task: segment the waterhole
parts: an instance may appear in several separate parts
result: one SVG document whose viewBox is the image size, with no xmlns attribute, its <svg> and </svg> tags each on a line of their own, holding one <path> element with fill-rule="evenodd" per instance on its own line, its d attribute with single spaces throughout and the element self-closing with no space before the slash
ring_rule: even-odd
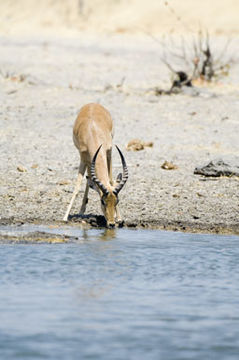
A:
<svg viewBox="0 0 239 360">
<path fill-rule="evenodd" d="M 95 359 L 99 360 L 128 359 L 142 360 L 159 359 L 167 360 L 178 359 L 238 359 L 239 349 L 239 236 L 234 236 L 191 234 L 159 231 L 118 229 L 114 231 L 100 230 L 83 230 L 76 227 L 63 227 L 55 228 L 44 226 L 25 225 L 16 227 L 4 226 L 0 229 L 0 352 L 2 359 Z"/>
</svg>

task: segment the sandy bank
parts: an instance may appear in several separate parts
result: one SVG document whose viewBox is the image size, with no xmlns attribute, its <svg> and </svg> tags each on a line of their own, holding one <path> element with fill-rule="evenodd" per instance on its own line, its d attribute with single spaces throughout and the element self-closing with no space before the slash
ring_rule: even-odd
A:
<svg viewBox="0 0 239 360">
<path fill-rule="evenodd" d="M 115 125 L 115 142 L 124 152 L 129 169 L 129 179 L 120 196 L 121 211 L 127 225 L 133 227 L 145 227 L 217 232 L 239 232 L 238 212 L 239 196 L 239 182 L 237 177 L 205 178 L 193 174 L 195 167 L 213 158 L 228 155 L 239 155 L 238 139 L 239 127 L 238 109 L 239 105 L 238 64 L 231 69 L 229 77 L 205 90 L 198 97 L 187 94 L 167 96 L 156 96 L 147 90 L 154 86 L 169 87 L 169 72 L 160 61 L 158 45 L 147 38 L 142 39 L 126 36 L 84 37 L 60 39 L 2 37 L 0 41 L 1 60 L 0 93 L 1 108 L 0 112 L 1 126 L 1 223 L 35 222 L 59 224 L 63 216 L 71 196 L 79 162 L 78 154 L 72 142 L 72 126 L 79 108 L 90 101 L 99 102 L 108 108 L 112 114 Z M 134 137 L 155 143 L 153 147 L 137 152 L 127 152 L 125 146 Z M 86 214 L 101 214 L 97 194 L 91 192 Z M 72 222 L 79 223 L 77 216 L 80 205 L 80 197 L 72 210 Z M 170 171 L 160 168 L 165 160 L 172 161 L 178 168 Z M 113 162 L 115 176 L 120 170 L 120 161 L 115 150 Z M 238 52 L 239 44 L 236 40 L 231 51 Z M 126 78 L 122 87 L 116 85 Z M 214 43 L 220 45 L 220 37 Z"/>
</svg>

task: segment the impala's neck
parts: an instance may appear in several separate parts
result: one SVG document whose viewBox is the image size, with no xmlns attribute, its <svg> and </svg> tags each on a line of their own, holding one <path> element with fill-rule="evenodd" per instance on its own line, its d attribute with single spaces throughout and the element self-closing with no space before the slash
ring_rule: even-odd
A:
<svg viewBox="0 0 239 360">
<path fill-rule="evenodd" d="M 102 183 L 108 190 L 112 190 L 113 188 L 110 183 L 110 180 L 108 170 L 107 160 L 106 156 L 103 152 L 100 154 L 98 154 L 95 167 L 96 169 L 96 174 L 98 178 Z"/>
</svg>

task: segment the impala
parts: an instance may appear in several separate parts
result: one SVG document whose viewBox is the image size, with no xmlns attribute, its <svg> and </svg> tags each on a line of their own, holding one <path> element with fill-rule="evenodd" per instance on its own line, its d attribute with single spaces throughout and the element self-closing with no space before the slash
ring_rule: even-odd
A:
<svg viewBox="0 0 239 360">
<path fill-rule="evenodd" d="M 80 190 L 81 183 L 87 168 L 88 177 L 80 211 L 80 214 L 84 214 L 88 200 L 89 186 L 99 193 L 101 202 L 102 211 L 106 219 L 107 227 L 111 228 L 115 227 L 115 223 L 122 223 L 118 203 L 118 195 L 128 179 L 128 171 L 124 157 L 119 148 L 116 146 L 121 159 L 123 170 L 123 174 L 118 175 L 116 182 L 113 182 L 112 175 L 112 149 L 113 123 L 110 113 L 101 105 L 92 103 L 82 107 L 76 119 L 73 130 L 73 141 L 80 154 L 80 163 L 77 181 L 71 200 L 63 220 L 67 222 L 72 205 Z"/>
</svg>

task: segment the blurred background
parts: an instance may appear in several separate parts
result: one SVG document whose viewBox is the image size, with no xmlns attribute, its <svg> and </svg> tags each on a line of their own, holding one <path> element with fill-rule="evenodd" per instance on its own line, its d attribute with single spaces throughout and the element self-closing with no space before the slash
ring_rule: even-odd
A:
<svg viewBox="0 0 239 360">
<path fill-rule="evenodd" d="M 0 34 L 5 35 L 29 35 L 47 33 L 47 34 L 72 35 L 80 31 L 85 31 L 93 33 L 97 32 L 112 33 L 136 33 L 149 32 L 152 34 L 158 34 L 164 32 L 176 33 L 181 32 L 187 32 L 200 27 L 205 28 L 212 34 L 216 34 L 235 35 L 239 33 L 239 23 L 238 19 L 239 9 L 239 0 L 185 0 L 181 1 L 175 0 L 168 1 L 160 0 L 60 0 L 0 0 Z"/>
</svg>

